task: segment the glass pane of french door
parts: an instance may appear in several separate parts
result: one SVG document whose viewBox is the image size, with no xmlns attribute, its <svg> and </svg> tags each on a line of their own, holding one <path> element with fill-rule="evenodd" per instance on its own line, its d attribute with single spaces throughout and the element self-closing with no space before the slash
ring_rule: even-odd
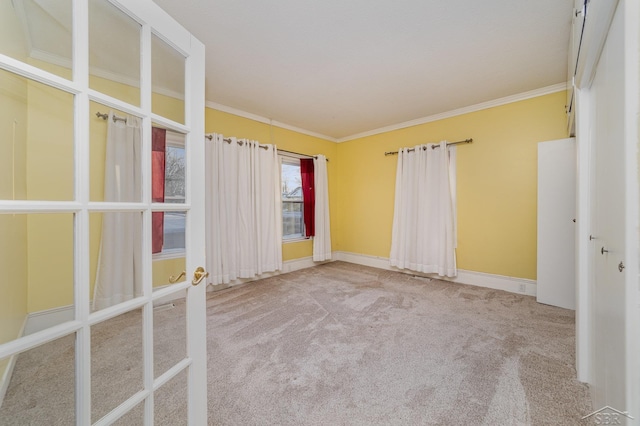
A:
<svg viewBox="0 0 640 426">
<path fill-rule="evenodd" d="M 152 214 L 153 291 L 163 290 L 168 286 L 186 281 L 186 228 L 188 212 L 175 206 L 186 204 L 186 199 L 187 153 L 186 138 L 184 134 L 166 128 L 154 122 L 152 132 L 152 199 L 154 203 L 163 205 L 163 209 L 156 209 Z"/>
<path fill-rule="evenodd" d="M 93 89 L 138 107 L 141 101 L 140 91 L 141 83 L 140 65 L 141 61 L 141 25 L 107 0 L 89 0 L 89 86 Z"/>
<path fill-rule="evenodd" d="M 9 200 L 28 200 L 69 201 L 74 199 L 74 137 L 73 132 L 74 95 L 22 76 L 0 69 L 0 199 Z"/>
<path fill-rule="evenodd" d="M 134 116 L 117 109 L 109 107 L 101 103 L 92 101 L 90 105 L 89 135 L 90 139 L 89 149 L 90 159 L 90 201 L 103 202 L 142 202 L 142 189 L 141 185 L 142 173 L 142 127 L 140 117 Z"/>
<path fill-rule="evenodd" d="M 179 123 L 185 124 L 185 57 L 155 34 L 152 34 L 152 109 L 154 113 L 162 116 Z"/>
<path fill-rule="evenodd" d="M 70 80 L 72 76 L 72 0 L 41 1 L 35 0 L 0 0 L 0 53 Z"/>
<path fill-rule="evenodd" d="M 92 402 L 91 419 L 94 423 L 136 393 L 144 389 L 143 352 L 143 319 L 141 310 L 137 309 L 91 326 L 91 390 Z"/>
<path fill-rule="evenodd" d="M 5 425 L 71 424 L 75 424 L 75 404 L 76 400 L 75 389 L 75 334 L 70 334 L 33 348 L 15 356 L 0 360 L 0 369 L 10 368 L 11 378 L 4 393 L 0 395 L 3 399 L 0 409 L 0 424 Z"/>
</svg>

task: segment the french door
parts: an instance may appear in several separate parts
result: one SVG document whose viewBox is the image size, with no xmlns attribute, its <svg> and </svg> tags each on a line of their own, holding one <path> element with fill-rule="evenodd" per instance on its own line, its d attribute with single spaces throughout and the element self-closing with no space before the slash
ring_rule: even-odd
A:
<svg viewBox="0 0 640 426">
<path fill-rule="evenodd" d="M 151 1 L 119 0 L 0 0 L 0 273 L 0 424 L 203 424 L 207 423 L 205 299 L 206 272 L 199 268 L 205 262 L 203 184 L 204 170 L 204 46 Z M 156 153 L 161 152 L 163 197 L 156 198 Z M 156 144 L 156 129 L 167 135 L 161 144 Z"/>
</svg>

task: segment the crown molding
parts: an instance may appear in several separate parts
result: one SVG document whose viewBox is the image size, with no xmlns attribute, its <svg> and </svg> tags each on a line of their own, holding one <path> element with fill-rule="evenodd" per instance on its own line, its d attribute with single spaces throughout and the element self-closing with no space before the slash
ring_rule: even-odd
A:
<svg viewBox="0 0 640 426">
<path fill-rule="evenodd" d="M 105 70 L 91 65 L 88 70 L 90 75 L 121 84 L 140 89 L 140 80 L 133 77 Z M 29 56 L 33 59 L 45 62 L 64 68 L 71 70 L 72 66 L 72 61 L 67 58 L 37 49 L 32 49 Z M 184 93 L 180 93 L 176 91 L 155 85 L 152 85 L 152 93 L 162 95 L 184 101 L 185 99 Z"/>
<path fill-rule="evenodd" d="M 206 107 L 260 122 L 322 139 L 333 142 L 340 143 L 356 139 L 419 125 L 452 117 L 529 99 L 566 90 L 568 85 L 564 82 L 537 89 L 465 107 L 425 117 L 388 126 L 364 132 L 341 138 L 335 138 L 300 128 L 276 121 L 271 120 L 265 117 L 250 113 L 224 105 L 209 101 L 206 102 Z"/>
<path fill-rule="evenodd" d="M 217 103 L 209 101 L 206 101 L 205 106 L 212 109 L 249 119 L 262 123 L 267 124 L 288 130 L 336 143 L 338 140 L 332 137 L 311 131 L 276 121 L 270 119 L 259 115 L 246 112 L 241 110 Z"/>
<path fill-rule="evenodd" d="M 562 91 L 567 89 L 567 84 L 564 82 L 549 86 L 481 103 L 425 117 L 368 131 L 337 139 L 338 143 L 346 142 L 352 140 L 419 125 L 452 117 L 465 114 L 524 100 Z"/>
</svg>

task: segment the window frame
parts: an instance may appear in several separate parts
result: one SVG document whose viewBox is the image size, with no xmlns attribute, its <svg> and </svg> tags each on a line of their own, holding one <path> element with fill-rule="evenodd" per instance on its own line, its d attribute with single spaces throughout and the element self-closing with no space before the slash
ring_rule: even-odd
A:
<svg viewBox="0 0 640 426">
<path fill-rule="evenodd" d="M 165 143 L 165 157 L 167 148 L 171 147 L 184 149 L 186 155 L 186 135 L 167 129 Z M 186 248 L 163 249 L 161 252 L 152 254 L 152 261 L 158 261 L 182 258 L 186 256 Z M 172 204 L 184 204 L 186 201 L 186 193 L 185 195 L 185 200 L 181 203 L 169 203 Z M 185 165 L 185 179 L 186 177 L 186 163 Z M 185 219 L 185 233 L 186 231 L 186 217 Z M 185 244 L 186 246 L 186 239 Z"/>
<path fill-rule="evenodd" d="M 300 168 L 300 160 L 308 157 L 296 154 L 282 153 L 278 153 L 280 165 L 280 178 L 282 184 L 282 165 L 285 164 L 296 165 Z M 283 228 L 282 240 L 283 244 L 307 241 L 312 238 L 306 236 L 304 220 L 304 214 L 303 212 L 302 221 L 302 234 L 293 234 L 289 237 L 284 236 L 284 225 Z M 304 195 L 301 195 L 302 199 L 301 201 L 290 201 L 294 203 L 299 203 L 304 207 Z M 281 217 L 282 221 L 284 218 L 284 209 L 281 208 Z M 281 207 L 283 207 L 284 200 L 281 195 Z"/>
</svg>

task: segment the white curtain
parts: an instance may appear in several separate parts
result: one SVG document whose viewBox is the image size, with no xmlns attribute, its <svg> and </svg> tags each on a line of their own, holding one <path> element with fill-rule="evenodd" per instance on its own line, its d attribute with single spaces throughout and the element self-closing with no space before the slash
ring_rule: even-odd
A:
<svg viewBox="0 0 640 426">
<path fill-rule="evenodd" d="M 313 239 L 313 261 L 319 261 L 330 260 L 332 255 L 329 209 L 328 184 L 326 158 L 324 155 L 316 155 L 313 160 L 314 166 L 315 207 L 314 215 L 315 219 L 315 235 Z"/>
<path fill-rule="evenodd" d="M 210 273 L 210 280 L 213 284 L 228 283 L 239 278 L 250 278 L 263 273 L 282 269 L 282 218 L 280 194 L 280 170 L 277 150 L 274 145 L 261 145 L 257 142 L 230 138 L 231 143 L 225 142 L 221 134 L 213 134 L 212 140 L 206 142 L 206 237 L 207 269 Z"/>
<path fill-rule="evenodd" d="M 142 295 L 141 267 L 141 213 L 107 212 L 102 214 L 102 228 L 100 248 L 93 298 L 93 310 L 99 310 Z M 141 202 L 141 177 L 140 172 L 141 160 L 141 119 L 127 115 L 126 121 L 113 121 L 114 113 L 110 112 L 108 118 L 107 137 L 105 161 L 104 202 Z"/>
<path fill-rule="evenodd" d="M 404 148 L 399 151 L 396 178 L 396 187 L 390 261 L 391 265 L 403 269 L 408 269 L 425 273 L 436 273 L 441 276 L 453 277 L 457 275 L 456 260 L 456 238 L 454 194 L 456 182 L 450 178 L 455 175 L 455 147 L 446 145 L 445 140 L 434 149 L 429 145 L 417 145 L 410 153 L 409 148 Z"/>
</svg>

